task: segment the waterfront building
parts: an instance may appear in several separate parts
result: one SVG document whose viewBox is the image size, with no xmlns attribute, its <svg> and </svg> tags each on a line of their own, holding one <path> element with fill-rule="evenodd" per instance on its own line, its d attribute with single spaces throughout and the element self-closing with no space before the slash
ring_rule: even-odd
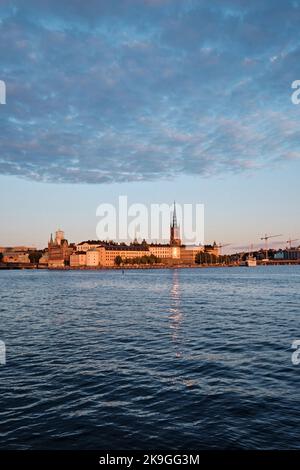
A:
<svg viewBox="0 0 300 470">
<path fill-rule="evenodd" d="M 177 263 L 180 259 L 181 257 L 181 247 L 179 246 L 172 246 L 171 249 L 171 259 L 177 261 Z"/>
<path fill-rule="evenodd" d="M 82 251 L 81 252 L 79 251 L 80 252 L 75 252 L 70 255 L 70 266 L 73 267 L 81 267 L 86 266 L 87 262 L 87 259 L 86 252 Z"/>
<path fill-rule="evenodd" d="M 164 260 L 172 257 L 172 248 L 170 244 L 154 244 L 152 243 L 148 245 L 147 244 L 149 252 L 158 258 L 162 260 Z"/>
<path fill-rule="evenodd" d="M 182 246 L 180 249 L 180 260 L 182 264 L 189 264 L 187 265 L 195 264 L 195 261 L 197 253 L 204 252 L 204 247 L 199 245 L 200 246 Z"/>
<path fill-rule="evenodd" d="M 5 247 L 0 247 L 0 253 L 17 252 L 28 252 L 37 251 L 37 249 L 36 247 L 26 246 L 7 246 Z"/>
<path fill-rule="evenodd" d="M 76 251 L 79 252 L 86 252 L 89 250 L 100 247 L 103 245 L 103 242 L 92 240 L 88 240 L 90 241 L 85 241 L 81 242 L 76 245 Z"/>
<path fill-rule="evenodd" d="M 123 261 L 124 260 L 132 259 L 145 256 L 150 256 L 151 254 L 147 246 L 141 245 L 107 245 L 101 247 L 97 249 L 100 255 L 100 265 L 109 267 L 115 265 L 115 261 L 117 256 L 121 257 Z"/>
<path fill-rule="evenodd" d="M 167 265 L 174 265 L 181 264 L 190 265 L 195 264 L 196 254 L 204 250 L 213 254 L 218 254 L 219 248 L 216 244 L 204 246 L 184 246 L 181 241 L 180 234 L 180 228 L 177 220 L 176 205 L 174 201 L 174 206 L 170 228 L 170 242 L 166 244 L 156 243 L 148 243 L 144 240 L 140 244 L 136 240 L 129 245 L 122 243 L 117 243 L 112 241 L 90 240 L 83 241 L 75 245 L 69 245 L 62 230 L 57 230 L 54 241 L 51 235 L 48 245 L 48 252 L 43 255 L 40 264 L 47 264 L 51 268 L 62 268 L 67 265 L 74 267 L 87 267 L 91 268 L 104 267 L 114 267 L 118 262 L 125 263 L 136 259 L 146 257 L 146 262 L 155 260 Z"/>
<path fill-rule="evenodd" d="M 39 265 L 44 266 L 48 266 L 49 258 L 49 254 L 48 250 L 45 250 L 42 255 L 39 261 Z"/>
<path fill-rule="evenodd" d="M 86 266 L 89 267 L 98 267 L 100 264 L 100 255 L 99 251 L 95 248 L 96 249 L 88 250 L 86 253 Z"/>
<path fill-rule="evenodd" d="M 25 251 L 8 251 L 3 253 L 2 263 L 12 263 L 25 264 L 30 263 L 29 252 Z"/>
<path fill-rule="evenodd" d="M 70 256 L 74 248 L 69 247 L 68 241 L 64 238 L 64 232 L 60 230 L 56 231 L 56 236 L 53 241 L 52 233 L 48 245 L 48 267 L 53 268 L 59 268 L 63 267 L 68 264 L 69 264 Z"/>
<path fill-rule="evenodd" d="M 288 248 L 284 250 L 282 250 L 276 251 L 278 252 L 274 254 L 274 259 L 277 260 L 288 260 L 295 261 L 300 260 L 300 247 L 298 248 Z"/>
<path fill-rule="evenodd" d="M 286 255 L 288 260 L 300 260 L 300 248 L 292 248 L 285 250 Z"/>
</svg>

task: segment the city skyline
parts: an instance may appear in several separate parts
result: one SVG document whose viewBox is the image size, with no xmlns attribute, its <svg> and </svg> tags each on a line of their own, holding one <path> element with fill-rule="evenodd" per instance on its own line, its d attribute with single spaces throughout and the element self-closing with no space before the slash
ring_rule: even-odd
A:
<svg viewBox="0 0 300 470">
<path fill-rule="evenodd" d="M 73 185 L 64 186 L 48 184 L 48 189 L 46 195 L 44 186 L 37 183 L 32 187 L 30 183 L 19 179 L 16 183 L 21 189 L 23 205 L 19 203 L 19 193 L 11 194 L 14 211 L 12 212 L 7 204 L 3 207 L 2 225 L 0 245 L 12 245 L 33 244 L 40 248 L 44 247 L 50 233 L 60 226 L 69 234 L 74 242 L 86 239 L 97 239 L 96 228 L 100 217 L 96 217 L 97 202 L 115 204 L 117 207 L 118 193 L 113 197 L 105 198 L 105 193 L 107 186 L 96 187 L 92 186 L 84 188 L 85 199 L 78 195 Z M 230 243 L 229 252 L 239 248 L 246 248 L 252 244 L 256 247 L 263 245 L 259 238 L 266 233 L 284 233 L 282 239 L 273 241 L 270 246 L 278 247 L 290 238 L 298 238 L 300 231 L 298 218 L 290 217 L 290 212 L 296 213 L 298 200 L 296 194 L 298 190 L 296 184 L 298 174 L 294 173 L 295 186 L 288 193 L 284 191 L 279 193 L 274 187 L 268 206 L 273 218 L 273 223 L 266 223 L 265 216 L 266 207 L 263 201 L 266 196 L 264 192 L 263 177 L 260 178 L 261 192 L 259 196 L 256 185 L 256 195 L 239 193 L 240 184 L 243 180 L 236 178 L 237 187 L 232 187 L 229 194 L 230 180 L 221 182 L 227 188 L 220 204 L 217 195 L 210 194 L 211 200 L 205 206 L 205 242 L 217 241 Z M 152 203 L 170 203 L 170 200 L 155 199 L 149 196 L 142 201 L 149 205 Z M 129 188 L 129 203 L 141 202 L 134 198 L 134 188 Z M 239 202 L 244 196 L 244 204 L 237 209 L 234 199 L 239 197 Z M 188 202 L 192 200 L 191 185 L 188 185 L 191 196 Z M 65 197 L 62 209 L 60 197 Z M 290 199 L 291 191 L 295 192 L 295 197 Z M 102 198 L 97 199 L 97 193 L 103 194 Z M 148 184 L 149 194 L 153 185 Z M 7 190 L 11 183 L 6 180 Z M 176 183 L 166 183 L 171 187 Z M 285 184 L 290 184 L 290 178 Z M 164 194 L 160 187 L 160 194 Z M 26 190 L 31 186 L 31 191 Z M 211 184 L 206 182 L 206 186 Z M 120 189 L 119 185 L 116 190 Z"/>
</svg>

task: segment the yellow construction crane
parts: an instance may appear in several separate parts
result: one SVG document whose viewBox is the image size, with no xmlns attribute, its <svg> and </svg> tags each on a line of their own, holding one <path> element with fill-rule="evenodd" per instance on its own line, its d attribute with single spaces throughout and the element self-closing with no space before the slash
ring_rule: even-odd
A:
<svg viewBox="0 0 300 470">
<path fill-rule="evenodd" d="M 265 234 L 265 236 L 260 238 L 260 239 L 265 241 L 265 248 L 266 256 L 265 260 L 268 260 L 268 241 L 270 238 L 274 238 L 277 237 L 282 236 L 282 234 L 276 235 L 269 235 Z"/>
<path fill-rule="evenodd" d="M 285 242 L 289 245 L 289 249 L 291 250 L 292 244 L 292 242 L 300 240 L 298 239 L 291 239 L 291 238 Z"/>
</svg>

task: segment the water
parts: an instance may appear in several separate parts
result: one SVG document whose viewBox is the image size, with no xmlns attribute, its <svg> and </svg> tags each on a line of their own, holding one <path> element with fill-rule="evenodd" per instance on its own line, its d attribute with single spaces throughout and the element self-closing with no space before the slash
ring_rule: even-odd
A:
<svg viewBox="0 0 300 470">
<path fill-rule="evenodd" d="M 0 271 L 0 339 L 6 342 L 7 364 L 0 367 L 0 448 L 4 449 L 159 449 L 164 450 L 230 448 L 266 449 L 273 448 L 300 448 L 300 367 L 291 363 L 291 342 L 300 338 L 300 266 L 280 267 L 125 271 L 88 272 L 10 271 Z"/>
</svg>

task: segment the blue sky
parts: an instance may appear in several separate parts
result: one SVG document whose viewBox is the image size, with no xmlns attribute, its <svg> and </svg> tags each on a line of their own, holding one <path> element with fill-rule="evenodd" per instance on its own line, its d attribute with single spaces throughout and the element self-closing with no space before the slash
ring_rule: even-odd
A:
<svg viewBox="0 0 300 470">
<path fill-rule="evenodd" d="M 50 232 L 61 226 L 72 241 L 96 237 L 96 207 L 102 202 L 116 202 L 118 195 L 127 194 L 130 202 L 171 202 L 174 198 L 180 203 L 203 202 L 206 210 L 205 226 L 206 238 L 240 245 L 257 242 L 262 232 L 284 233 L 283 239 L 300 237 L 299 203 L 300 135 L 300 107 L 291 103 L 291 83 L 300 78 L 300 1 L 224 0 L 197 1 L 161 0 L 59 1 L 28 0 L 0 2 L 0 23 L 1 79 L 6 81 L 8 104 L 0 106 L 1 138 L 0 170 L 1 221 L 0 244 L 33 243 L 44 246 Z"/>
</svg>

